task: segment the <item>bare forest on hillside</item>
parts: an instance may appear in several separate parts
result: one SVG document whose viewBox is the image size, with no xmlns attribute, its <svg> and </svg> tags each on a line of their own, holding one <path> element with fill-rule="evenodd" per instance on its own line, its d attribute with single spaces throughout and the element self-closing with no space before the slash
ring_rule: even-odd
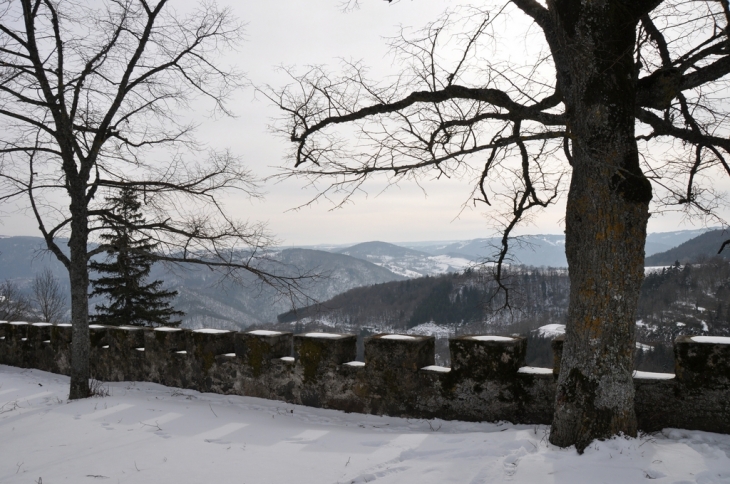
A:
<svg viewBox="0 0 730 484">
<path fill-rule="evenodd" d="M 323 303 L 280 314 L 276 328 L 297 332 L 321 329 L 355 333 L 362 336 L 382 332 L 411 332 L 437 335 L 440 363 L 448 363 L 447 337 L 475 333 L 500 334 L 521 334 L 528 337 L 528 364 L 538 366 L 552 366 L 551 334 L 544 334 L 537 329 L 547 325 L 565 324 L 568 304 L 569 280 L 566 269 L 514 266 L 506 272 L 514 308 L 510 311 L 494 311 L 501 306 L 501 294 L 487 271 L 469 270 L 460 273 L 390 282 L 352 289 Z M 648 371 L 673 372 L 672 343 L 677 336 L 703 334 L 730 335 L 730 261 L 718 257 L 703 259 L 694 264 L 676 265 L 650 271 L 643 284 L 637 314 L 637 348 L 635 362 L 637 369 Z"/>
</svg>

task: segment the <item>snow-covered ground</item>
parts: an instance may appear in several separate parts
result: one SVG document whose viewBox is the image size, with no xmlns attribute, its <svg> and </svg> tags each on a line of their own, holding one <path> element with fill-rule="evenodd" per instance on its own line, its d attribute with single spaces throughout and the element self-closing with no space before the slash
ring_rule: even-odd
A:
<svg viewBox="0 0 730 484">
<path fill-rule="evenodd" d="M 253 398 L 207 394 L 146 383 L 115 383 L 108 385 L 110 396 L 67 403 L 68 378 L 48 373 L 0 366 L 0 482 L 41 484 L 101 482 L 120 483 L 243 483 L 247 484 L 304 483 L 451 483 L 468 484 L 500 482 L 533 483 L 646 483 L 730 483 L 730 435 L 668 429 L 655 435 L 593 443 L 581 457 L 573 448 L 561 449 L 548 445 L 546 426 L 430 421 L 369 416 L 309 408 Z"/>
<path fill-rule="evenodd" d="M 410 278 L 416 278 L 428 275 L 437 275 L 452 272 L 459 272 L 469 267 L 474 266 L 474 262 L 464 258 L 445 255 L 441 255 L 429 256 L 424 254 L 421 256 L 407 255 L 402 257 L 395 257 L 383 255 L 368 255 L 367 260 L 377 265 L 385 268 L 399 275 Z"/>
</svg>

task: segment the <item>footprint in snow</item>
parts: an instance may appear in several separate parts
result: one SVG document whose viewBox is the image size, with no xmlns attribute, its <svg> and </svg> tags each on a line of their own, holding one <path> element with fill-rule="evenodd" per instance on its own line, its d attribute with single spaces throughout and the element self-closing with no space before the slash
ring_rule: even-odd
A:
<svg viewBox="0 0 730 484">
<path fill-rule="evenodd" d="M 643 471 L 647 479 L 657 479 L 661 478 L 666 477 L 666 474 L 658 470 L 649 468 L 651 469 L 646 469 Z"/>
</svg>

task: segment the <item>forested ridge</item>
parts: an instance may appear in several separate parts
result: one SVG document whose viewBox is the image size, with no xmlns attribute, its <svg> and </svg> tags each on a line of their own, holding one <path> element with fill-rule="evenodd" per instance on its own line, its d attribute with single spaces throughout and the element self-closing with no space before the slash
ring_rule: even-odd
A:
<svg viewBox="0 0 730 484">
<path fill-rule="evenodd" d="M 722 244 L 728 237 L 728 231 L 721 229 L 706 232 L 675 247 L 660 253 L 656 253 L 646 257 L 645 262 L 645 266 L 665 266 L 670 265 L 677 261 L 683 264 L 696 261 L 700 257 L 708 258 L 718 255 L 718 251 Z M 724 250 L 719 253 L 720 256 L 726 259 L 730 258 L 730 250 Z"/>
<path fill-rule="evenodd" d="M 566 271 L 562 269 L 539 269 L 521 266 L 509 269 L 506 280 L 510 289 L 509 295 L 512 311 L 495 311 L 505 303 L 504 294 L 496 294 L 496 286 L 488 270 L 469 270 L 462 272 L 391 282 L 352 289 L 323 303 L 287 312 L 277 316 L 280 323 L 310 320 L 322 320 L 330 324 L 356 327 L 365 326 L 386 326 L 401 330 L 406 330 L 424 323 L 432 322 L 438 325 L 471 328 L 482 325 L 514 328 L 515 323 L 528 328 L 547 319 L 555 322 L 562 321 L 567 303 L 569 284 Z"/>
<path fill-rule="evenodd" d="M 397 331 L 436 332 L 438 336 L 478 333 L 503 334 L 523 334 L 529 338 L 528 364 L 550 366 L 552 356 L 549 343 L 553 336 L 545 337 L 536 331 L 539 327 L 551 324 L 564 324 L 568 306 L 569 280 L 567 270 L 561 269 L 514 266 L 508 272 L 510 308 L 497 311 L 504 303 L 503 295 L 493 298 L 496 288 L 487 269 L 397 281 L 352 289 L 326 302 L 279 315 L 277 327 L 298 332 L 321 328 L 334 328 L 363 335 L 380 332 Z M 643 283 L 637 314 L 636 338 L 638 343 L 636 367 L 646 371 L 673 371 L 672 341 L 678 336 L 688 334 L 730 335 L 730 261 L 720 257 L 698 259 L 694 264 L 680 264 L 649 271 Z M 442 341 L 440 361 L 447 362 L 448 354 Z"/>
</svg>

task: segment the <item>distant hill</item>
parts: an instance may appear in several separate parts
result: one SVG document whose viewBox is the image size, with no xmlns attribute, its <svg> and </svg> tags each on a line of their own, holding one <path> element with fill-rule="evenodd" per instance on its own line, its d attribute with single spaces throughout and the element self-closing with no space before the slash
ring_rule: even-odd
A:
<svg viewBox="0 0 730 484">
<path fill-rule="evenodd" d="M 298 332 L 319 330 L 352 333 L 364 336 L 376 333 L 403 332 L 436 336 L 436 354 L 439 364 L 448 365 L 449 352 L 444 342 L 447 337 L 465 334 L 529 334 L 527 363 L 549 366 L 552 358 L 549 341 L 555 334 L 547 329 L 563 328 L 566 321 L 569 297 L 569 278 L 565 269 L 508 268 L 511 293 L 512 312 L 492 313 L 485 306 L 494 285 L 488 273 L 474 270 L 462 273 L 418 278 L 353 289 L 320 304 L 281 314 L 277 324 L 263 327 Z M 686 265 L 648 273 L 642 286 L 636 317 L 637 350 L 635 357 L 636 368 L 646 371 L 669 372 L 673 370 L 672 343 L 678 335 L 730 336 L 730 259 L 716 259 L 714 264 Z"/>
<path fill-rule="evenodd" d="M 22 236 L 16 237 L 0 237 L 0 280 L 13 279 L 31 280 L 36 272 L 40 272 L 45 267 L 50 268 L 59 280 L 65 281 L 69 278 L 65 268 L 51 252 L 47 250 L 44 240 L 40 237 Z M 67 248 L 66 239 L 61 239 L 58 244 L 62 250 Z"/>
<path fill-rule="evenodd" d="M 369 257 L 376 256 L 384 256 L 398 258 L 411 256 L 412 257 L 421 257 L 430 255 L 418 250 L 415 250 L 385 242 L 375 241 L 358 244 L 344 249 L 337 250 L 336 252 L 365 260 Z"/>
<path fill-rule="evenodd" d="M 173 273 L 165 273 L 159 267 L 153 277 L 165 280 L 170 287 L 180 292 L 174 304 L 177 308 L 187 313 L 183 320 L 183 326 L 192 328 L 211 327 L 236 330 L 255 324 L 275 321 L 277 314 L 291 309 L 293 303 L 297 306 L 306 306 L 315 301 L 324 301 L 353 288 L 405 279 L 371 263 L 344 255 L 308 249 L 287 249 L 276 254 L 277 263 L 267 268 L 280 274 L 290 275 L 316 273 L 323 276 L 302 284 L 302 291 L 310 298 L 293 301 L 279 294 L 270 287 L 261 284 L 252 276 L 247 277 L 243 286 L 226 282 L 219 285 L 217 276 L 206 269 L 177 270 Z"/>
<path fill-rule="evenodd" d="M 251 325 L 275 320 L 277 314 L 292 308 L 292 301 L 279 295 L 271 287 L 259 285 L 254 276 L 246 277 L 243 286 L 219 281 L 219 276 L 206 268 L 167 267 L 161 264 L 155 264 L 150 277 L 165 281 L 165 287 L 180 291 L 174 303 L 175 307 L 187 313 L 183 320 L 183 326 L 195 328 L 206 326 L 230 329 L 241 329 Z M 311 299 L 298 301 L 298 305 L 308 305 L 314 301 L 323 301 L 356 287 L 406 279 L 384 268 L 363 260 L 345 255 L 309 249 L 287 249 L 274 254 L 270 269 L 292 275 L 302 273 L 316 273 L 326 276 L 311 281 L 303 286 L 303 290 Z M 43 240 L 39 237 L 1 237 L 0 242 L 0 281 L 10 279 L 28 290 L 35 274 L 49 266 L 63 286 L 68 291 L 68 276 L 64 266 L 51 254 L 43 249 Z"/>
<path fill-rule="evenodd" d="M 715 256 L 724 241 L 730 239 L 730 232 L 723 230 L 714 230 L 702 234 L 666 251 L 652 255 L 646 258 L 645 263 L 646 266 L 665 266 L 670 265 L 677 261 L 683 264 L 697 261 L 701 257 L 711 257 Z M 730 259 L 730 248 L 726 247 L 720 255 L 726 259 Z"/>
<path fill-rule="evenodd" d="M 311 282 L 305 290 L 315 301 L 326 301 L 350 289 L 406 279 L 461 272 L 475 261 L 481 261 L 494 253 L 499 238 L 439 243 L 415 243 L 406 247 L 382 242 L 368 242 L 348 247 L 331 247 L 330 251 L 294 248 L 271 252 L 278 270 L 289 270 L 293 273 L 315 271 L 328 276 Z M 228 283 L 218 284 L 218 276 L 205 268 L 183 269 L 155 265 L 151 277 L 164 280 L 167 287 L 180 291 L 174 305 L 187 313 L 184 323 L 188 328 L 205 326 L 238 329 L 275 320 L 276 316 L 291 309 L 293 301 L 281 297 L 270 288 L 258 285 L 254 276 L 247 280 L 244 287 Z M 41 237 L 0 237 L 0 280 L 11 279 L 28 288 L 35 274 L 48 266 L 56 275 L 66 288 L 68 277 L 64 267 L 44 247 Z M 716 253 L 722 241 L 730 237 L 717 230 L 698 236 L 707 230 L 701 229 L 649 234 L 646 247 L 648 255 L 651 247 L 679 247 L 647 258 L 647 265 L 669 265 L 678 259 L 682 262 L 693 260 L 700 254 L 711 255 Z M 564 235 L 529 235 L 513 243 L 513 261 L 536 266 L 565 267 Z M 433 302 L 448 292 L 452 298 L 455 293 L 447 291 L 445 286 L 431 289 L 431 280 L 414 292 L 411 288 L 398 297 L 413 298 L 406 306 L 387 304 L 389 316 L 380 311 L 376 317 L 389 318 L 393 315 L 404 325 L 403 319 L 420 324 L 418 304 L 430 304 L 430 291 L 434 289 Z M 351 303 L 363 309 L 346 309 L 347 313 L 370 314 L 377 309 L 367 307 L 379 298 L 373 295 L 367 304 Z M 452 302 L 442 307 L 460 314 L 467 309 L 449 306 Z M 311 300 L 295 301 L 298 307 L 310 306 Z M 340 308 L 349 307 L 342 301 L 337 301 Z"/>
<path fill-rule="evenodd" d="M 337 253 L 344 254 L 374 263 L 395 273 L 410 278 L 442 274 L 452 272 L 459 272 L 471 265 L 474 259 L 462 254 L 430 254 L 423 251 L 379 241 L 371 241 L 336 250 Z"/>
<path fill-rule="evenodd" d="M 475 328 L 486 325 L 493 328 L 508 326 L 512 328 L 524 324 L 531 327 L 539 320 L 540 324 L 561 322 L 567 307 L 569 283 L 566 271 L 562 270 L 507 270 L 509 282 L 519 289 L 511 294 L 512 304 L 521 309 L 513 314 L 495 314 L 488 309 L 488 301 L 496 286 L 488 273 L 478 270 L 424 277 L 351 289 L 323 303 L 280 314 L 277 319 L 282 324 L 317 322 L 349 332 L 359 332 L 363 328 L 392 328 L 403 330 L 429 323 L 467 331 L 479 332 Z M 493 305 L 499 306 L 501 300 L 498 296 Z"/>
<path fill-rule="evenodd" d="M 716 228 L 703 228 L 701 229 L 694 229 L 668 232 L 652 233 L 648 234 L 645 249 L 646 256 L 650 256 L 662 252 L 666 251 L 696 237 L 715 229 Z"/>
<path fill-rule="evenodd" d="M 567 260 L 565 254 L 565 234 L 540 234 L 523 236 L 510 242 L 510 251 L 509 256 L 514 263 L 536 266 L 555 267 L 567 267 Z M 434 255 L 448 255 L 452 257 L 461 257 L 476 261 L 493 259 L 500 246 L 501 238 L 493 237 L 454 242 L 402 244 L 409 248 L 422 251 Z M 708 231 L 710 229 L 698 229 L 653 233 L 648 234 L 645 246 L 645 252 L 647 256 L 670 249 Z"/>
</svg>

